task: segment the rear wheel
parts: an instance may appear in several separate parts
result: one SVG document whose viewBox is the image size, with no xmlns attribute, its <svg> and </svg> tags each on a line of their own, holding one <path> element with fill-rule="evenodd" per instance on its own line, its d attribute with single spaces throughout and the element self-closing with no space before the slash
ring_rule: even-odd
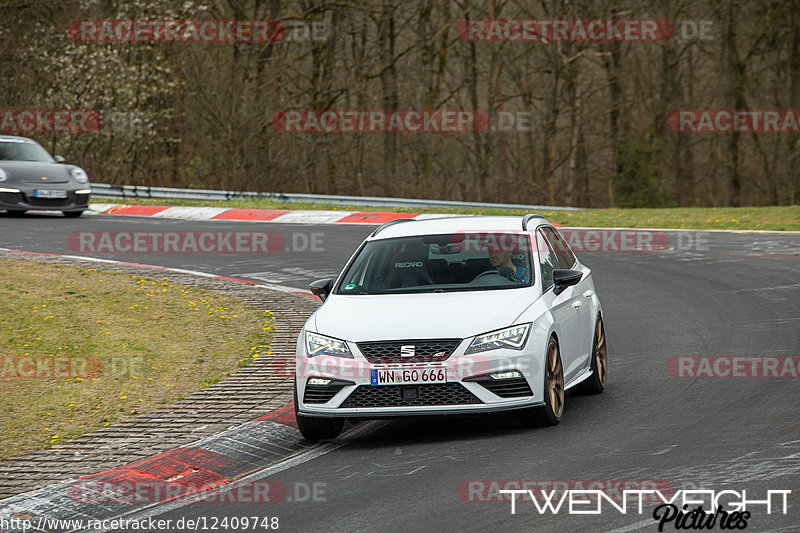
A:
<svg viewBox="0 0 800 533">
<path fill-rule="evenodd" d="M 607 378 L 607 351 L 606 340 L 602 318 L 598 316 L 596 324 L 593 341 L 591 367 L 592 375 L 588 378 L 570 390 L 580 394 L 597 394 L 602 393 L 605 387 Z"/>
<path fill-rule="evenodd" d="M 64 211 L 63 213 L 66 217 L 71 218 L 75 218 L 80 217 L 83 213 L 83 211 Z"/>
<path fill-rule="evenodd" d="M 23 216 L 26 212 L 26 210 L 16 210 L 9 209 L 7 212 L 8 216 L 13 217 L 19 217 Z"/>
<path fill-rule="evenodd" d="M 314 441 L 334 439 L 339 436 L 343 428 L 345 419 L 341 418 L 332 418 L 314 417 L 299 415 L 297 388 L 295 384 L 294 393 L 294 401 L 296 420 L 299 429 L 304 438 Z"/>
<path fill-rule="evenodd" d="M 552 426 L 557 425 L 563 412 L 564 402 L 564 374 L 558 344 L 555 338 L 551 337 L 547 349 L 544 377 L 544 399 L 545 405 L 531 409 L 527 409 L 518 413 L 519 422 L 525 427 Z"/>
</svg>

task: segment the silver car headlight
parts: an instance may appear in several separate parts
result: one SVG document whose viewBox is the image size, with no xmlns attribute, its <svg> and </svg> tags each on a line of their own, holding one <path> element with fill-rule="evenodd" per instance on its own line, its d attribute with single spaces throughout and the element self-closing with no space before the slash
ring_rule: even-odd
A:
<svg viewBox="0 0 800 533">
<path fill-rule="evenodd" d="M 478 353 L 501 348 L 520 350 L 524 347 L 529 334 L 531 323 L 527 323 L 482 334 L 475 337 L 465 353 L 466 354 Z"/>
<path fill-rule="evenodd" d="M 82 169 L 78 167 L 73 167 L 70 171 L 71 176 L 79 183 L 88 183 L 88 176 L 86 172 Z"/>
<path fill-rule="evenodd" d="M 306 332 L 305 341 L 306 339 L 306 352 L 309 358 L 323 355 L 341 357 L 354 358 L 345 341 L 310 332 Z"/>
<path fill-rule="evenodd" d="M 7 180 L 8 179 L 8 175 L 1 167 L 0 170 L 0 182 L 3 182 Z"/>
</svg>

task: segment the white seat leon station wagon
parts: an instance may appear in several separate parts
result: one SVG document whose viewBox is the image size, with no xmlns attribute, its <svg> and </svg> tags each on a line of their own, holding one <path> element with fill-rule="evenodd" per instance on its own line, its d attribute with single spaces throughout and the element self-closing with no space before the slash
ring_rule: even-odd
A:
<svg viewBox="0 0 800 533">
<path fill-rule="evenodd" d="M 377 228 L 357 249 L 338 278 L 315 281 L 309 288 L 324 302 L 307 321 L 297 340 L 295 402 L 297 424 L 304 437 L 314 440 L 338 437 L 346 420 L 408 416 L 470 414 L 515 410 L 522 425 L 556 425 L 563 414 L 565 390 L 591 394 L 601 393 L 606 385 L 607 351 L 601 306 L 595 291 L 590 269 L 580 263 L 558 231 L 540 215 L 530 214 L 523 217 L 455 217 L 391 221 Z"/>
</svg>

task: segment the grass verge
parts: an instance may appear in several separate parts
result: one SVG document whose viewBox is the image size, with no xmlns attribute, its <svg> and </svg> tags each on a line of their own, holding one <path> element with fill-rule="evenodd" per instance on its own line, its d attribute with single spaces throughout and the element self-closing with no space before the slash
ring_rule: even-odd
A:
<svg viewBox="0 0 800 533">
<path fill-rule="evenodd" d="M 272 325 L 271 315 L 233 298 L 211 291 L 177 285 L 160 278 L 144 278 L 133 275 L 0 258 L 4 275 L 0 287 L 3 309 L 0 318 L 0 399 L 6 414 L 0 421 L 0 461 L 12 458 L 118 422 L 170 402 L 215 383 L 269 350 Z"/>
<path fill-rule="evenodd" d="M 800 206 L 773 206 L 767 207 L 713 208 L 668 208 L 549 210 L 543 210 L 538 212 L 552 222 L 570 226 L 656 228 L 767 230 L 777 231 L 800 230 Z M 187 200 L 159 200 L 133 199 L 129 200 L 93 199 L 99 203 L 121 203 L 147 205 L 178 205 L 210 207 L 311 210 L 370 211 L 408 213 L 432 213 L 490 215 L 524 215 L 528 210 L 480 209 L 465 209 L 342 205 L 315 203 L 288 203 L 266 199 L 241 200 L 210 202 Z"/>
</svg>

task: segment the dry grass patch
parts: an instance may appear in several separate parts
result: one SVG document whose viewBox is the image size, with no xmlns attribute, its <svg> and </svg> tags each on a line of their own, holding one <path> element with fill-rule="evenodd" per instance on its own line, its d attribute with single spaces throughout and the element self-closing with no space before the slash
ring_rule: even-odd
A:
<svg viewBox="0 0 800 533">
<path fill-rule="evenodd" d="M 159 277 L 144 278 L 133 275 L 18 260 L 0 259 L 3 277 L 0 287 L 1 310 L 0 319 L 0 398 L 6 415 L 0 421 L 0 459 L 8 459 L 101 428 L 173 401 L 223 379 L 262 353 L 268 353 L 272 323 L 271 315 L 232 297 L 209 291 L 177 285 Z"/>
</svg>

